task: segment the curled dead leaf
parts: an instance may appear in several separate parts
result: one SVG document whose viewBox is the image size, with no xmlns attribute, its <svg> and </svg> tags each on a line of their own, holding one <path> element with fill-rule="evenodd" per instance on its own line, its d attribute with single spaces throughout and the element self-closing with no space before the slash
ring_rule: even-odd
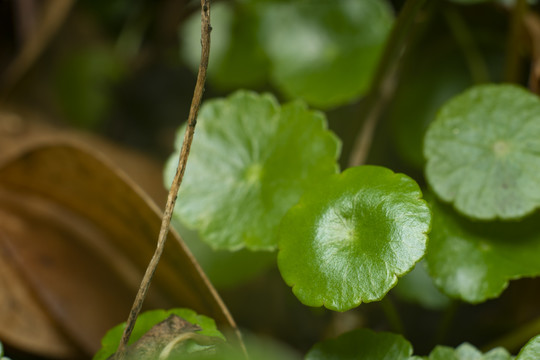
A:
<svg viewBox="0 0 540 360">
<path fill-rule="evenodd" d="M 106 160 L 88 150 L 65 143 L 53 145 L 41 145 L 34 149 L 26 150 L 0 166 L 0 324 L 0 339 L 8 345 L 29 352 L 60 359 L 90 356 L 99 348 L 101 338 L 106 330 L 125 319 L 140 280 L 153 251 L 160 224 L 160 213 L 140 189 L 119 170 L 109 165 Z M 213 318 L 224 330 L 235 328 L 234 321 L 216 292 L 177 234 L 172 231 L 146 303 L 149 308 L 187 307 Z"/>
</svg>

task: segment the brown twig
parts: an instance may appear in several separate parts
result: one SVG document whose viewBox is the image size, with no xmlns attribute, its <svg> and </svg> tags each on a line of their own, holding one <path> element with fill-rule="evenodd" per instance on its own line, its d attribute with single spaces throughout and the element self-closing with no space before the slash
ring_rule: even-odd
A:
<svg viewBox="0 0 540 360">
<path fill-rule="evenodd" d="M 409 0 L 405 4 L 403 9 L 398 17 L 388 40 L 375 75 L 371 90 L 366 99 L 366 110 L 364 113 L 364 122 L 361 130 L 357 136 L 349 160 L 349 167 L 356 166 L 365 163 L 370 149 L 374 132 L 382 111 L 387 103 L 391 98 L 395 88 L 399 62 L 405 50 L 413 24 L 417 19 L 417 15 L 427 1 L 428 0 Z"/>
<path fill-rule="evenodd" d="M 176 201 L 177 196 L 184 174 L 192 142 L 198 114 L 204 89 L 209 58 L 210 42 L 210 33 L 212 29 L 210 23 L 210 0 L 201 0 L 201 43 L 202 47 L 201 58 L 198 74 L 183 143 L 179 158 L 179 162 L 173 182 L 170 189 L 163 217 L 157 245 L 155 252 L 147 268 L 128 318 L 126 326 L 120 343 L 115 358 L 119 360 L 123 359 L 126 346 L 128 342 L 138 316 L 164 248 L 170 225 L 172 215 Z"/>
<path fill-rule="evenodd" d="M 506 60 L 504 77 L 506 82 L 520 82 L 520 78 L 524 28 L 524 18 L 527 11 L 528 5 L 526 0 L 517 0 L 512 10 L 510 21 L 510 29 L 507 40 Z"/>
<path fill-rule="evenodd" d="M 531 61 L 529 77 L 529 81 L 528 81 L 530 90 L 536 94 L 540 94 L 540 16 L 532 12 L 528 12 L 525 16 L 524 21 L 529 37 L 530 41 Z"/>
</svg>

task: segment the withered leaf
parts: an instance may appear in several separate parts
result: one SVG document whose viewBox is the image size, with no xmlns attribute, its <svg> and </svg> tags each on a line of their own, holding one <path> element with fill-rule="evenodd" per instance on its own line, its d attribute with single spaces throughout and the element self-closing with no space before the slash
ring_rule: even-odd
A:
<svg viewBox="0 0 540 360">
<path fill-rule="evenodd" d="M 186 344 L 187 340 L 193 340 L 198 344 L 210 346 L 214 344 L 222 343 L 221 339 L 198 334 L 195 332 L 202 329 L 198 326 L 193 324 L 174 314 L 156 325 L 138 340 L 126 348 L 125 360 L 143 360 L 166 359 L 175 347 L 181 347 Z M 114 359 L 113 355 L 108 359 Z"/>
<path fill-rule="evenodd" d="M 100 339 L 109 328 L 125 319 L 145 268 L 153 252 L 160 224 L 160 214 L 151 201 L 121 171 L 110 166 L 106 160 L 86 150 L 66 144 L 41 146 L 27 151 L 0 167 L 0 306 L 0 338 L 4 343 L 25 351 L 55 358 L 81 358 L 92 355 L 100 346 Z M 225 306 L 177 234 L 171 232 L 163 257 L 156 273 L 147 303 L 148 308 L 187 307 L 213 318 L 224 330 L 236 327 Z"/>
</svg>

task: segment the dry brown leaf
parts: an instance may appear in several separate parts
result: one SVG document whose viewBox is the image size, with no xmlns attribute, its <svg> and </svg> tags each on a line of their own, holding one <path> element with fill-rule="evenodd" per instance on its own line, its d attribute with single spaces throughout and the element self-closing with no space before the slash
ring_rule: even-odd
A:
<svg viewBox="0 0 540 360">
<path fill-rule="evenodd" d="M 99 347 L 99 342 L 106 330 L 125 319 L 137 287 L 153 251 L 160 224 L 159 212 L 136 185 L 131 183 L 122 172 L 108 165 L 106 160 L 72 145 L 46 145 L 24 152 L 0 168 L 0 236 L 1 272 L 0 304 L 15 304 L 0 307 L 0 338 L 8 344 L 26 351 L 59 358 L 67 358 L 93 354 Z M 176 234 L 172 232 L 156 275 L 147 303 L 148 307 L 187 307 L 215 319 L 218 325 L 229 329 L 235 326 L 230 314 L 194 259 Z M 30 330 L 39 329 L 41 336 L 33 336 Z M 20 310 L 15 317 L 12 310 L 14 306 Z"/>
</svg>

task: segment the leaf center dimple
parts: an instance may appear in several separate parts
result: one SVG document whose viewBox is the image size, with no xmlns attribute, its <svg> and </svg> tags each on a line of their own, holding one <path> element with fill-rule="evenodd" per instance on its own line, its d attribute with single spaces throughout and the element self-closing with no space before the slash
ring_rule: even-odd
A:
<svg viewBox="0 0 540 360">
<path fill-rule="evenodd" d="M 494 154 L 498 157 L 503 157 L 508 154 L 510 150 L 510 146 L 509 145 L 506 141 L 502 140 L 497 140 L 493 145 L 493 150 Z"/>
<path fill-rule="evenodd" d="M 259 182 L 262 178 L 263 172 L 263 168 L 261 164 L 256 163 L 249 166 L 246 170 L 245 175 L 245 179 L 249 184 L 253 184 Z"/>
</svg>

